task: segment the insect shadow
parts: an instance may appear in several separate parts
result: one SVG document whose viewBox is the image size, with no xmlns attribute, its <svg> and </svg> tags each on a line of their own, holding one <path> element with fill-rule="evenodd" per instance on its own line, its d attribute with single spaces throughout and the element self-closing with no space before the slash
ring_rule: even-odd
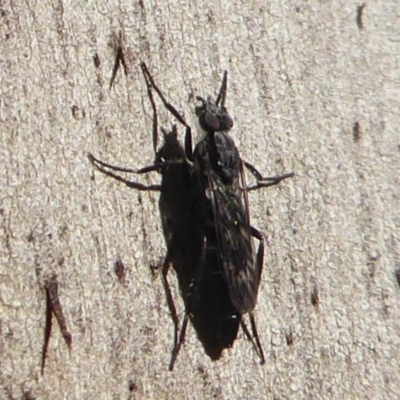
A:
<svg viewBox="0 0 400 400">
<path fill-rule="evenodd" d="M 162 280 L 174 328 L 173 348 L 169 367 L 172 371 L 185 336 L 189 318 L 207 355 L 213 360 L 219 360 L 224 349 L 231 347 L 237 335 L 241 319 L 230 298 L 227 285 L 220 271 L 217 247 L 208 246 L 205 237 L 204 224 L 201 220 L 203 201 L 200 194 L 198 184 L 194 176 L 193 164 L 187 160 L 185 151 L 178 140 L 176 124 L 169 132 L 161 128 L 164 140 L 161 148 L 157 151 L 158 129 L 158 117 L 150 83 L 146 74 L 144 73 L 149 98 L 153 112 L 153 147 L 156 153 L 154 164 L 138 170 L 113 166 L 97 159 L 92 154 L 88 155 L 90 162 L 101 172 L 125 184 L 131 188 L 144 191 L 155 191 L 160 193 L 159 207 L 163 231 L 167 249 L 162 268 Z M 178 316 L 168 280 L 168 273 L 171 265 L 176 273 L 181 296 L 183 300 L 186 312 L 180 332 Z M 146 185 L 126 179 L 115 172 L 142 174 L 156 171 L 161 174 L 161 184 Z M 246 328 L 246 335 L 251 338 Z"/>
<path fill-rule="evenodd" d="M 283 180 L 293 176 L 293 173 L 272 177 L 263 177 L 259 171 L 249 163 L 241 159 L 237 148 L 228 133 L 233 126 L 233 121 L 225 106 L 227 83 L 227 72 L 225 71 L 217 99 L 197 97 L 201 104 L 195 108 L 199 124 L 206 135 L 196 144 L 193 152 L 191 128 L 171 103 L 169 103 L 155 83 L 145 64 L 142 62 L 142 69 L 148 81 L 159 96 L 165 107 L 186 129 L 185 142 L 185 151 L 187 159 L 193 162 L 194 169 L 193 180 L 198 191 L 197 196 L 201 203 L 198 208 L 200 212 L 199 223 L 204 228 L 205 254 L 204 268 L 199 266 L 198 274 L 202 276 L 201 281 L 211 281 L 221 291 L 228 292 L 229 298 L 222 314 L 231 322 L 229 330 L 233 341 L 237 334 L 238 325 L 241 325 L 245 334 L 252 342 L 260 358 L 261 365 L 266 361 L 257 330 L 253 311 L 256 304 L 263 266 L 264 248 L 264 235 L 250 224 L 248 191 L 279 184 Z M 244 171 L 245 166 L 258 181 L 254 186 L 247 186 Z M 243 320 L 244 314 L 249 314 L 252 332 L 252 339 Z M 257 252 L 254 251 L 253 237 L 259 241 Z M 184 335 L 187 322 L 187 316 L 183 322 L 182 333 Z M 216 296 L 210 294 L 204 299 L 211 299 Z M 191 308 L 186 310 L 190 317 Z M 196 285 L 195 289 L 200 289 L 201 285 Z M 191 307 L 196 303 L 188 302 Z"/>
<path fill-rule="evenodd" d="M 62 335 L 69 350 L 71 350 L 72 336 L 68 330 L 61 303 L 58 294 L 58 284 L 57 277 L 55 274 L 45 279 L 46 307 L 46 319 L 44 333 L 44 342 L 42 350 L 41 369 L 41 374 L 44 374 L 45 363 L 52 329 L 52 318 L 54 314 L 58 324 Z"/>
</svg>

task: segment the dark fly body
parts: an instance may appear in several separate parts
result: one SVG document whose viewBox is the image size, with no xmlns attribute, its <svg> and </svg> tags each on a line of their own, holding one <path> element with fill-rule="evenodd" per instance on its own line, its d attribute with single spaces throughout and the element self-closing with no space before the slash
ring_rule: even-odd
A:
<svg viewBox="0 0 400 400">
<path fill-rule="evenodd" d="M 230 320 L 241 324 L 248 338 L 249 334 L 242 318 L 244 314 L 249 313 L 253 335 L 261 362 L 264 363 L 264 355 L 257 331 L 253 313 L 256 304 L 263 264 L 264 249 L 263 234 L 250 225 L 247 191 L 274 185 L 287 178 L 292 177 L 293 173 L 286 174 L 281 176 L 264 178 L 254 166 L 242 160 L 236 147 L 228 133 L 234 124 L 225 106 L 227 83 L 227 72 L 224 73 L 222 84 L 216 102 L 210 96 L 206 100 L 201 97 L 196 98 L 202 103 L 195 110 L 200 127 L 205 131 L 206 135 L 196 146 L 193 154 L 192 145 L 191 128 L 171 104 L 166 100 L 143 63 L 141 67 L 168 110 L 186 127 L 185 148 L 187 158 L 194 163 L 194 180 L 200 191 L 198 198 L 201 204 L 199 208 L 199 219 L 203 225 L 205 237 L 206 256 L 204 268 L 199 269 L 204 280 L 210 279 L 217 285 L 218 280 L 228 292 L 230 300 Z M 244 166 L 254 175 L 257 181 L 256 185 L 248 187 L 245 179 Z M 254 251 L 253 237 L 259 241 L 258 250 Z"/>
<path fill-rule="evenodd" d="M 225 70 L 219 93 L 216 102 L 210 97 L 205 100 L 198 96 L 198 100 L 202 103 L 195 110 L 200 125 L 206 134 L 202 140 L 197 143 L 194 152 L 194 164 L 199 183 L 208 201 L 210 211 L 211 229 L 207 230 L 207 237 L 217 243 L 220 263 L 232 303 L 241 316 L 249 312 L 252 330 L 261 362 L 264 363 L 264 355 L 257 331 L 253 311 L 255 307 L 262 273 L 264 252 L 264 242 L 262 233 L 250 225 L 249 203 L 247 194 L 249 190 L 275 185 L 287 178 L 293 176 L 293 172 L 281 176 L 264 178 L 252 165 L 242 160 L 229 132 L 233 126 L 233 122 L 225 106 L 227 83 L 227 74 Z M 244 166 L 257 178 L 257 184 L 249 188 L 246 183 Z M 259 241 L 257 253 L 254 251 L 253 237 Z"/>
<path fill-rule="evenodd" d="M 206 199 L 203 208 L 206 212 L 205 219 L 206 236 L 209 243 L 214 243 L 218 249 L 218 263 L 232 303 L 238 315 L 238 321 L 242 321 L 242 315 L 249 313 L 254 337 L 261 362 L 265 361 L 252 312 L 255 306 L 262 272 L 264 248 L 263 238 L 262 234 L 250 225 L 249 210 L 243 164 L 238 151 L 232 139 L 227 133 L 234 125 L 224 105 L 226 89 L 226 74 L 225 72 L 220 94 L 215 104 L 210 97 L 206 101 L 199 97 L 202 105 L 196 108 L 200 126 L 206 131 L 206 135 L 196 146 L 194 152 L 194 163 L 197 179 Z M 252 237 L 256 237 L 260 241 L 256 258 Z"/>
</svg>

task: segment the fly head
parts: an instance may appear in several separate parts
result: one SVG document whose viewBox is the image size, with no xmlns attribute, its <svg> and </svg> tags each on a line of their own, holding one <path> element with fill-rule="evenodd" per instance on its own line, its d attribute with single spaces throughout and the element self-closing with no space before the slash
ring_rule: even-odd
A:
<svg viewBox="0 0 400 400">
<path fill-rule="evenodd" d="M 229 131 L 233 126 L 233 121 L 224 105 L 220 106 L 209 96 L 206 100 L 198 95 L 197 100 L 201 102 L 201 105 L 195 107 L 195 112 L 198 119 L 200 125 L 203 130 L 208 133 L 217 132 L 222 132 Z"/>
</svg>

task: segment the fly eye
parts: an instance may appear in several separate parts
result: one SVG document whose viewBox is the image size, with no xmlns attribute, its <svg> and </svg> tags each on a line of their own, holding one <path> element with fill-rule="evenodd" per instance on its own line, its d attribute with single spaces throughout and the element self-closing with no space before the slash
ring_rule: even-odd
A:
<svg viewBox="0 0 400 400">
<path fill-rule="evenodd" d="M 220 117 L 221 123 L 221 130 L 230 130 L 233 126 L 233 121 L 231 117 L 229 115 L 225 107 L 223 107 L 222 110 L 222 116 Z"/>
<path fill-rule="evenodd" d="M 227 130 L 231 129 L 233 126 L 233 121 L 231 117 L 227 114 L 226 113 L 224 117 L 224 121 L 225 129 Z"/>
<path fill-rule="evenodd" d="M 214 131 L 218 131 L 220 127 L 220 121 L 218 117 L 214 114 L 209 112 L 206 112 L 204 117 L 204 121 L 207 127 Z"/>
</svg>

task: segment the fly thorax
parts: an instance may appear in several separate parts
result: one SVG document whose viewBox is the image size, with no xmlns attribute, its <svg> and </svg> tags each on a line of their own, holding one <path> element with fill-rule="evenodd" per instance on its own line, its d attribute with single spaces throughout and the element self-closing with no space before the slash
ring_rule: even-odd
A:
<svg viewBox="0 0 400 400">
<path fill-rule="evenodd" d="M 215 134 L 215 144 L 217 152 L 217 162 L 218 168 L 220 172 L 219 174 L 225 185 L 231 185 L 234 181 L 239 175 L 239 171 L 240 157 L 237 149 L 231 137 L 227 133 L 219 132 Z"/>
</svg>

